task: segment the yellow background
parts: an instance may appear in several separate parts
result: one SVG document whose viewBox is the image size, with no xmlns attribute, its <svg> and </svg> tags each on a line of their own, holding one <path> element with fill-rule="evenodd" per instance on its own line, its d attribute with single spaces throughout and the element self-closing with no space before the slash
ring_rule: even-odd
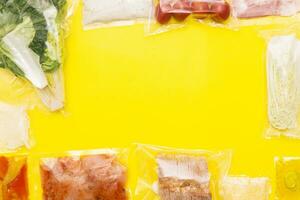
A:
<svg viewBox="0 0 300 200">
<path fill-rule="evenodd" d="M 290 140 L 264 140 L 263 135 L 267 125 L 267 104 L 265 58 L 265 42 L 251 27 L 236 31 L 209 27 L 202 24 L 193 23 L 181 29 L 151 37 L 144 37 L 144 26 L 140 25 L 83 31 L 81 23 L 81 12 L 77 10 L 71 28 L 71 34 L 67 41 L 67 53 L 65 69 L 66 105 L 64 112 L 54 114 L 38 109 L 30 110 L 31 133 L 35 143 L 29 154 L 40 152 L 46 153 L 73 150 L 115 147 L 126 147 L 133 142 L 146 143 L 186 148 L 194 148 L 214 150 L 232 149 L 234 153 L 231 171 L 231 175 L 267 176 L 274 180 L 274 156 L 300 156 L 299 142 Z M 31 184 L 31 199 L 37 199 L 39 195 L 35 193 L 38 175 L 31 170 L 30 178 Z"/>
</svg>

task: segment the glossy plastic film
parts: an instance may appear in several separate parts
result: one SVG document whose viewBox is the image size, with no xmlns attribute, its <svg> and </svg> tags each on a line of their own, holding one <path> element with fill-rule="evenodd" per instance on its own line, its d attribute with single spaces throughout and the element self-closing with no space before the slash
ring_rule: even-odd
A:
<svg viewBox="0 0 300 200">
<path fill-rule="evenodd" d="M 188 150 L 164 147 L 137 144 L 135 151 L 135 155 L 137 164 L 137 170 L 138 178 L 134 196 L 138 199 L 148 200 L 159 199 L 163 200 L 180 199 L 194 199 L 209 200 L 215 198 L 217 194 L 219 182 L 227 173 L 229 169 L 231 160 L 231 151 L 217 152 L 213 152 L 202 150 Z"/>
<path fill-rule="evenodd" d="M 0 4 L 0 8 L 1 12 L 0 17 L 0 33 L 0 84 L 0 99 L 8 102 L 30 106 L 38 105 L 42 103 L 51 111 L 61 110 L 64 106 L 64 92 L 63 67 L 65 51 L 64 48 L 64 40 L 68 33 L 68 28 L 70 20 L 77 3 L 75 1 L 61 0 L 32 1 L 26 0 L 17 1 L 15 0 L 3 0 Z"/>
</svg>

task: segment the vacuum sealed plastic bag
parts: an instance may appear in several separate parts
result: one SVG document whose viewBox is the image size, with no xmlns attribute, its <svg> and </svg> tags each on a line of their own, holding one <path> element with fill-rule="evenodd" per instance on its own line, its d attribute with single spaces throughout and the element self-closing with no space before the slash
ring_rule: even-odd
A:
<svg viewBox="0 0 300 200">
<path fill-rule="evenodd" d="M 13 75 L 31 84 L 36 90 L 43 103 L 52 111 L 62 108 L 64 104 L 64 96 L 62 70 L 63 62 L 63 42 L 67 25 L 67 20 L 70 15 L 73 8 L 73 2 L 67 2 L 67 0 L 47 0 L 43 1 L 35 0 L 0 0 L 0 67 L 10 71 L 12 80 L 5 84 L 15 84 L 13 80 Z M 20 93 L 26 93 L 24 84 L 22 84 L 13 92 Z"/>
<path fill-rule="evenodd" d="M 106 200 L 124 200 L 128 199 L 128 196 L 126 188 L 127 180 L 127 169 L 123 160 L 121 152 L 113 150 L 108 150 L 106 151 L 95 151 L 91 153 L 87 152 L 83 152 L 71 153 L 71 156 L 67 156 L 54 158 L 43 158 L 41 161 L 40 168 L 42 181 L 43 195 L 43 200 L 59 200 L 63 199 L 82 200 L 86 199 L 91 200 L 105 199 Z"/>
<path fill-rule="evenodd" d="M 28 198 L 28 194 L 27 173 L 27 169 L 26 158 L 22 157 L 5 157 L 1 156 L 0 159 L 0 188 L 1 186 L 0 195 L 0 199 L 9 200 L 27 200 Z"/>
<path fill-rule="evenodd" d="M 149 12 L 152 4 L 152 0 L 84 0 L 83 17 L 83 23 L 85 29 L 89 29 L 98 27 L 109 26 L 131 25 L 137 22 L 141 22 L 146 21 Z"/>
<path fill-rule="evenodd" d="M 203 21 L 206 23 L 218 25 L 225 23 L 230 16 L 231 10 L 230 5 L 227 1 L 223 0 L 153 0 L 152 11 L 148 14 L 150 14 L 148 22 L 146 26 L 146 34 L 154 34 L 164 32 L 173 29 L 179 28 L 185 25 L 188 20 L 194 20 Z"/>
<path fill-rule="evenodd" d="M 154 34 L 170 30 L 171 29 L 181 27 L 189 20 L 194 20 L 211 26 L 224 27 L 236 30 L 243 26 L 281 25 L 286 26 L 298 23 L 300 19 L 300 4 L 298 0 L 264 0 L 260 1 L 254 0 L 153 0 L 152 12 L 150 12 L 149 20 L 146 30 L 148 34 Z"/>
<path fill-rule="evenodd" d="M 281 158 L 276 158 L 275 162 L 276 166 L 276 182 L 277 188 L 276 195 L 277 193 L 277 198 L 281 200 L 296 200 L 300 199 L 300 158 L 298 157 L 285 157 Z"/>
<path fill-rule="evenodd" d="M 21 147 L 26 146 L 28 149 L 30 145 L 29 142 L 29 121 L 24 107 L 20 106 L 15 106 L 7 104 L 0 102 L 0 150 L 14 150 Z"/>
<path fill-rule="evenodd" d="M 271 185 L 269 179 L 267 178 L 262 177 L 258 178 L 252 178 L 240 176 L 241 177 L 232 177 L 228 176 L 230 177 L 225 177 L 221 183 L 220 190 L 220 199 L 223 200 L 268 200 L 270 196 L 271 189 Z"/>
<path fill-rule="evenodd" d="M 135 193 L 135 197 L 139 199 L 150 200 L 156 199 L 167 200 L 185 200 L 190 199 L 209 200 L 214 198 L 217 194 L 219 181 L 226 175 L 229 169 L 231 160 L 231 152 L 213 152 L 198 150 L 186 150 L 144 145 L 137 145 L 135 153 L 136 154 L 138 179 Z"/>
<path fill-rule="evenodd" d="M 298 22 L 300 18 L 299 12 L 300 10 L 300 4 L 298 0 L 264 0 L 260 1 L 254 0 L 231 0 L 232 10 L 232 21 L 230 25 L 236 28 L 240 26 L 249 25 L 290 25 Z"/>
<path fill-rule="evenodd" d="M 267 49 L 267 68 L 268 90 L 268 116 L 270 127 L 267 132 L 267 137 L 274 136 L 284 136 L 298 138 L 300 137 L 298 121 L 299 105 L 300 101 L 299 96 L 299 89 L 300 49 L 300 44 L 298 39 L 293 35 L 285 35 L 279 36 L 272 37 L 269 41 Z"/>
</svg>

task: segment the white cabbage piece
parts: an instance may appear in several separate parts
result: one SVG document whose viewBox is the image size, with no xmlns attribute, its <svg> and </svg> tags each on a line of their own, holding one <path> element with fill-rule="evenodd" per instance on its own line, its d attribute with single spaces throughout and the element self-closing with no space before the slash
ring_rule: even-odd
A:
<svg viewBox="0 0 300 200">
<path fill-rule="evenodd" d="M 277 129 L 282 130 L 294 129 L 298 127 L 299 92 L 299 70 L 300 66 L 299 59 L 299 43 L 294 35 L 285 35 L 283 36 L 279 36 L 273 37 L 270 41 L 268 45 L 267 54 L 267 65 L 268 87 L 268 110 L 269 120 L 272 126 Z"/>
<path fill-rule="evenodd" d="M 14 150 L 21 147 L 25 145 L 28 149 L 29 147 L 29 122 L 27 114 L 25 108 L 21 106 L 15 106 L 0 102 L 0 149 L 5 149 Z"/>
<path fill-rule="evenodd" d="M 39 62 L 39 58 L 28 46 L 33 37 L 34 31 L 33 26 L 31 21 L 27 16 L 22 24 L 18 25 L 13 31 L 9 33 L 2 39 L 4 44 L 4 48 L 7 56 L 23 71 L 26 78 L 36 87 L 41 89 L 46 87 L 48 84 L 46 77 L 43 71 Z"/>
</svg>

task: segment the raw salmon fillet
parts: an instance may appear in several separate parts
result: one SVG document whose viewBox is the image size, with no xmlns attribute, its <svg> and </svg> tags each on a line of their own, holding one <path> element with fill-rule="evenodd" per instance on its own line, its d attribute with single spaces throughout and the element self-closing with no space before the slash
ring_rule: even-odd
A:
<svg viewBox="0 0 300 200">
<path fill-rule="evenodd" d="M 41 166 L 41 170 L 43 191 L 43 196 L 44 200 L 125 200 L 127 199 L 125 187 L 126 179 L 126 169 L 120 164 L 119 164 L 115 155 L 101 154 L 103 155 L 92 155 L 79 158 L 70 157 L 58 158 L 47 158 Z"/>
<path fill-rule="evenodd" d="M 202 157 L 184 156 L 186 155 L 168 156 L 164 155 L 157 158 L 159 175 L 159 179 L 158 183 L 159 189 L 159 194 L 162 200 L 211 200 L 212 198 L 210 187 L 210 176 L 206 159 Z"/>
</svg>

